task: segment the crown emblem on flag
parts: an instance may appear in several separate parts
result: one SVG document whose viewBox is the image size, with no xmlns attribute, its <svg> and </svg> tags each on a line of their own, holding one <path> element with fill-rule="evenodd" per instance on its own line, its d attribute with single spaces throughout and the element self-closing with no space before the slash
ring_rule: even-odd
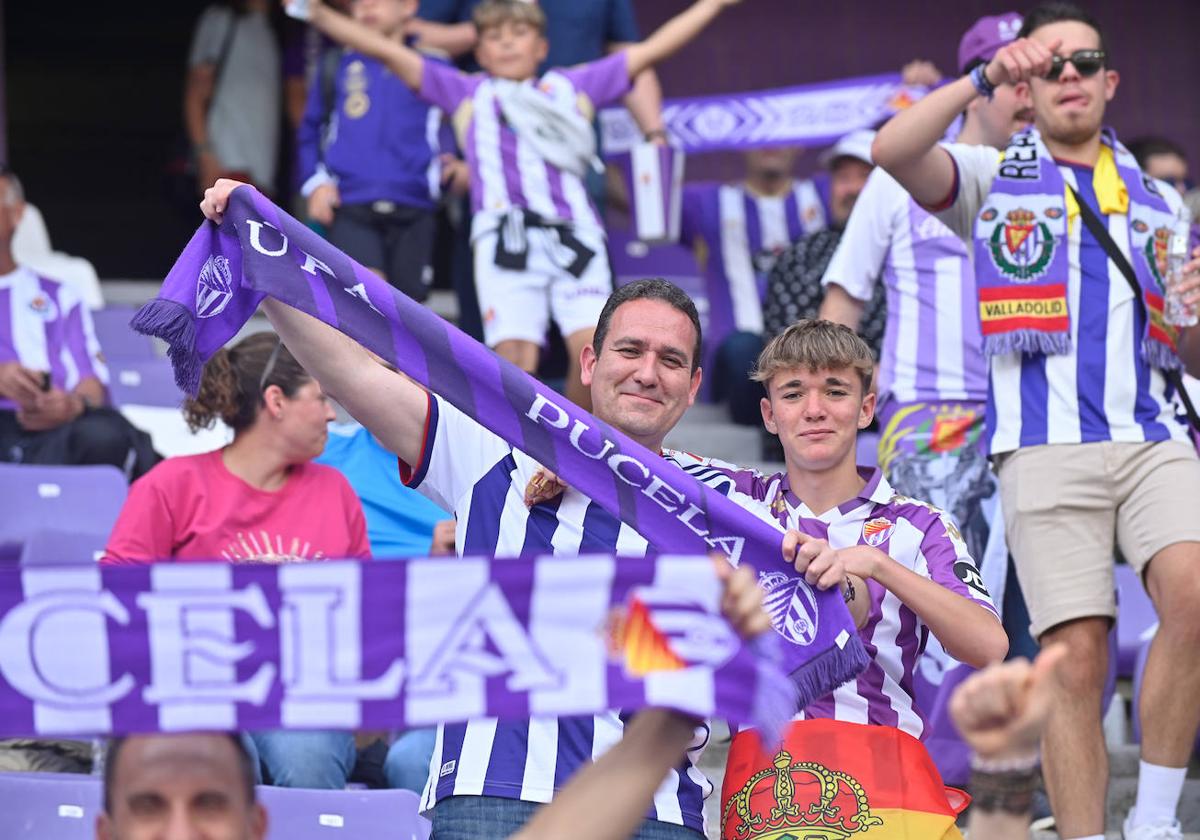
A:
<svg viewBox="0 0 1200 840">
<path fill-rule="evenodd" d="M 841 770 L 832 770 L 816 762 L 802 761 L 793 762 L 791 754 L 782 749 L 773 758 L 771 768 L 758 771 L 727 801 L 722 817 L 722 833 L 723 837 L 750 838 L 757 840 L 840 840 L 883 824 L 883 819 L 871 813 L 865 788 L 854 778 Z"/>
</svg>

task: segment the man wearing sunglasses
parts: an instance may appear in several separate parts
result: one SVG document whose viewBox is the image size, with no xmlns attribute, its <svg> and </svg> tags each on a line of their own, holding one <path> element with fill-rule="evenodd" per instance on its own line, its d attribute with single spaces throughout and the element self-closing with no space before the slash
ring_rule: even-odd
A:
<svg viewBox="0 0 1200 840">
<path fill-rule="evenodd" d="M 1102 120 L 1119 84 L 1098 23 L 1078 7 L 1059 2 L 1042 4 L 1027 15 L 1016 40 L 968 75 L 939 89 L 882 127 L 872 154 L 915 198 L 960 235 L 972 236 L 981 333 L 989 367 L 987 418 L 989 453 L 998 473 L 1008 541 L 1031 613 L 1032 631 L 1043 643 L 1064 642 L 1071 652 L 1060 674 L 1060 689 L 1044 739 L 1044 774 L 1061 838 L 1103 837 L 1107 759 L 1101 727 L 1101 699 L 1106 667 L 1108 629 L 1114 616 L 1112 557 L 1115 543 L 1143 579 L 1162 622 L 1149 653 L 1142 691 L 1142 754 L 1137 801 L 1123 825 L 1127 840 L 1182 837 L 1176 811 L 1200 717 L 1200 656 L 1200 523 L 1193 508 L 1200 495 L 1200 463 L 1176 414 L 1173 386 L 1182 359 L 1191 373 L 1200 370 L 1200 328 L 1181 329 L 1177 338 L 1163 326 L 1161 280 L 1166 268 L 1164 241 L 1181 200 L 1174 189 L 1145 175 Z M 1030 87 L 1035 125 L 1011 138 L 1002 156 L 984 148 L 946 148 L 937 144 L 954 117 L 977 98 L 1025 81 Z M 1190 260 L 1182 288 L 1185 302 L 1200 303 L 1200 259 Z"/>
</svg>

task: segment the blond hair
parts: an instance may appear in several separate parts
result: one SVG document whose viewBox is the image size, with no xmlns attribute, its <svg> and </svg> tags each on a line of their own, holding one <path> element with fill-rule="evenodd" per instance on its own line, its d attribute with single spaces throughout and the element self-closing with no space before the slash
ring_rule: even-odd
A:
<svg viewBox="0 0 1200 840">
<path fill-rule="evenodd" d="M 870 390 L 874 366 L 874 361 L 870 348 L 857 334 L 846 326 L 825 320 L 803 319 L 793 324 L 771 340 L 760 354 L 751 378 L 765 385 L 780 371 L 796 368 L 807 368 L 811 371 L 837 369 L 851 367 L 858 373 L 865 394 Z"/>
<path fill-rule="evenodd" d="M 538 4 L 529 0 L 485 0 L 473 10 L 472 20 L 477 32 L 481 34 L 486 30 L 501 26 L 506 23 L 526 23 L 544 35 L 546 28 L 545 14 Z"/>
</svg>

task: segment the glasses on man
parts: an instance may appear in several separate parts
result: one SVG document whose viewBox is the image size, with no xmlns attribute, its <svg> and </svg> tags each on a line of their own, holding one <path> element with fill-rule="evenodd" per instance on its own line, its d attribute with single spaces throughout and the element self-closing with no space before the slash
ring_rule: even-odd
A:
<svg viewBox="0 0 1200 840">
<path fill-rule="evenodd" d="M 1058 80 L 1065 65 L 1068 61 L 1073 65 L 1080 76 L 1086 78 L 1093 76 L 1103 68 L 1106 57 L 1105 50 L 1077 50 L 1067 56 L 1053 55 L 1051 66 L 1045 78 L 1052 81 Z"/>
</svg>

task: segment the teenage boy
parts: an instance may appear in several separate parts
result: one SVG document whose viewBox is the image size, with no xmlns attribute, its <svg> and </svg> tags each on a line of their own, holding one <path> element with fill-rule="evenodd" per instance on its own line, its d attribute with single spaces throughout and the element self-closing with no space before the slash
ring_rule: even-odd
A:
<svg viewBox="0 0 1200 840">
<path fill-rule="evenodd" d="M 1173 188 L 1147 176 L 1103 122 L 1106 107 L 1120 81 L 1098 22 L 1077 6 L 1055 1 L 1029 11 L 1016 40 L 961 79 L 940 88 L 879 130 L 874 159 L 957 233 L 973 235 L 979 310 L 989 367 L 987 418 L 989 453 L 997 467 L 1008 541 L 1035 633 L 1043 644 L 1063 641 L 1071 652 L 1060 672 L 1062 688 L 1044 736 L 1044 776 L 1061 837 L 1099 839 L 1104 829 L 1108 758 L 1101 728 L 1101 700 L 1107 667 L 1109 625 L 1116 614 L 1112 568 L 1115 543 L 1144 581 L 1161 622 L 1147 659 L 1141 705 L 1143 731 L 1137 800 L 1123 827 L 1127 839 L 1182 837 L 1176 813 L 1200 716 L 1200 656 L 1200 523 L 1193 507 L 1200 494 L 1200 463 L 1176 414 L 1174 380 L 1182 363 L 1200 370 L 1200 329 L 1176 330 L 1162 322 L 1162 247 L 1181 199 Z M 1002 157 L 985 148 L 945 148 L 938 141 L 954 117 L 977 99 L 1022 82 L 1030 87 L 1035 126 L 1012 137 Z M 1200 259 L 1184 265 L 1184 296 L 1196 305 Z"/>
<path fill-rule="evenodd" d="M 565 338 L 572 367 L 568 373 L 567 396 L 588 408 L 588 394 L 579 377 L 579 354 L 591 341 L 596 322 L 612 285 L 601 220 L 582 183 L 595 158 L 595 139 L 591 119 L 597 108 L 620 99 L 629 91 L 632 79 L 683 47 L 735 0 L 699 0 L 646 39 L 598 61 L 537 76 L 537 68 L 548 53 L 544 14 L 536 4 L 513 0 L 486 0 L 474 10 L 473 20 L 479 33 L 476 56 L 485 73 L 469 75 L 424 59 L 420 53 L 361 25 L 318 2 L 310 4 L 309 19 L 322 33 L 363 53 L 380 59 L 422 98 L 450 114 L 471 172 L 472 230 L 476 285 L 484 323 L 484 342 L 502 356 L 530 373 L 536 369 L 540 346 L 552 314 Z"/>
</svg>

